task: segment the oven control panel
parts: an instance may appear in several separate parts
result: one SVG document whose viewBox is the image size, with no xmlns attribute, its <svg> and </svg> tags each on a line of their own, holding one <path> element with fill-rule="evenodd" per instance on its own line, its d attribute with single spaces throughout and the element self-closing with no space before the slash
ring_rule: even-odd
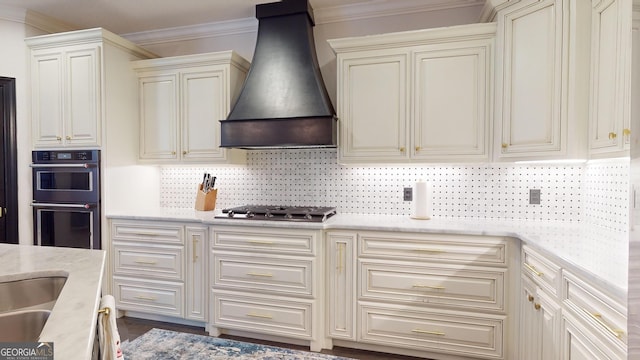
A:
<svg viewBox="0 0 640 360">
<path fill-rule="evenodd" d="M 80 162 L 98 162 L 99 158 L 99 150 L 61 150 L 59 151 L 32 151 L 32 157 L 33 163 L 49 163 Z"/>
</svg>

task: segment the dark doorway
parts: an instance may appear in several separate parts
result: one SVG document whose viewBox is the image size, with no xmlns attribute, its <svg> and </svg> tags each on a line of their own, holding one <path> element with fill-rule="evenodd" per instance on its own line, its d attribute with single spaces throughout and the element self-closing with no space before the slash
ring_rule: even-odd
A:
<svg viewBox="0 0 640 360">
<path fill-rule="evenodd" d="M 19 243 L 18 234 L 18 199 L 17 176 L 17 154 L 16 121 L 16 99 L 15 78 L 0 77 L 0 121 L 1 125 L 0 130 L 0 232 L 0 243 Z"/>
</svg>

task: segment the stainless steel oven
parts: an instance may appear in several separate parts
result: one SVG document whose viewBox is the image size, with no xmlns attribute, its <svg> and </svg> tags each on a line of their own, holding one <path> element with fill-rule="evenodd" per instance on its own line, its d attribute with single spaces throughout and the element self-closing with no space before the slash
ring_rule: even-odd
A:
<svg viewBox="0 0 640 360">
<path fill-rule="evenodd" d="M 33 202 L 34 244 L 38 245 L 95 249 L 99 249 L 101 244 L 100 233 L 101 229 L 100 210 L 100 150 L 56 150 L 54 151 L 33 151 L 32 158 Z"/>
</svg>

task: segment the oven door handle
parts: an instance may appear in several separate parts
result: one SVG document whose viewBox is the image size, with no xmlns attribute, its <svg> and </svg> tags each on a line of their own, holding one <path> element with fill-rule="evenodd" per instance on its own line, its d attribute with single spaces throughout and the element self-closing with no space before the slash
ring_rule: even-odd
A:
<svg viewBox="0 0 640 360">
<path fill-rule="evenodd" d="M 97 164 L 92 163 L 70 164 L 36 164 L 32 163 L 31 162 L 30 167 L 35 168 L 88 168 L 97 167 Z"/>
<path fill-rule="evenodd" d="M 71 208 L 78 208 L 89 209 L 96 206 L 94 205 L 96 204 L 77 204 L 55 203 L 40 203 L 35 202 L 31 203 L 32 208 L 33 207 L 50 207 Z"/>
</svg>

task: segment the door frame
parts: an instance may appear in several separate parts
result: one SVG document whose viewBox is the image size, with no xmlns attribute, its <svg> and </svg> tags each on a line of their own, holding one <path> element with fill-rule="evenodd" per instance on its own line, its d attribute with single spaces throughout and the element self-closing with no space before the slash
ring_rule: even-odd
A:
<svg viewBox="0 0 640 360">
<path fill-rule="evenodd" d="M 4 132 L 4 143 L 5 157 L 4 161 L 5 173 L 5 188 L 6 210 L 3 215 L 6 222 L 6 238 L 9 243 L 19 243 L 18 232 L 18 193 L 17 170 L 17 142 L 16 119 L 16 83 L 15 78 L 4 77 L 0 77 L 0 86 L 4 89 L 2 99 L 4 112 L 3 117 L 5 120 L 2 125 Z"/>
</svg>

